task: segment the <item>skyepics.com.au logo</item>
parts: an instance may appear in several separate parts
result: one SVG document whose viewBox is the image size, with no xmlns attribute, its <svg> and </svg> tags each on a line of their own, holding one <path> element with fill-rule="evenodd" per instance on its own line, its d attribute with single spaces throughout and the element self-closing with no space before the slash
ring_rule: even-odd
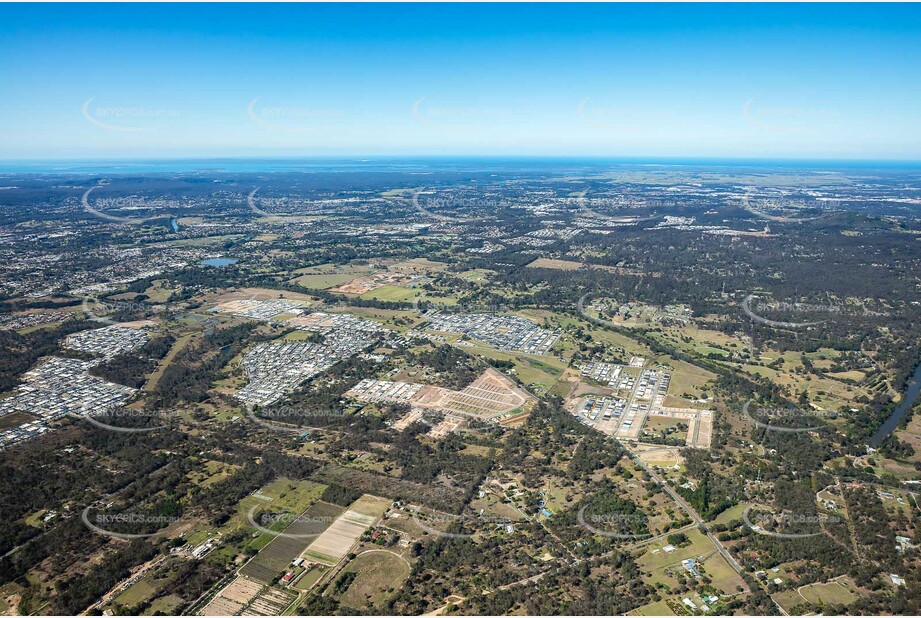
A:
<svg viewBox="0 0 921 618">
<path fill-rule="evenodd" d="M 824 314 L 830 316 L 836 316 L 842 313 L 841 307 L 837 305 L 814 303 L 763 301 L 757 295 L 751 294 L 744 298 L 741 304 L 743 312 L 753 321 L 771 327 L 783 329 L 798 329 L 821 325 L 826 319 L 806 321 L 785 321 L 771 319 L 765 316 L 772 313 L 787 314 L 800 314 L 809 315 Z"/>
<path fill-rule="evenodd" d="M 280 405 L 256 409 L 247 405 L 245 409 L 245 415 L 253 422 L 270 430 L 287 433 L 301 433 L 314 427 L 315 424 L 320 423 L 327 425 L 331 419 L 339 419 L 347 416 L 343 409 L 323 408 L 314 408 L 286 405 Z"/>
<path fill-rule="evenodd" d="M 251 526 L 263 533 L 278 537 L 300 540 L 316 538 L 338 518 L 337 516 L 319 515 L 307 513 L 295 514 L 283 512 L 279 513 L 260 511 L 260 507 L 256 505 L 247 512 L 247 520 Z"/>
<path fill-rule="evenodd" d="M 824 534 L 823 527 L 828 524 L 836 524 L 842 521 L 841 517 L 819 513 L 801 514 L 785 512 L 775 514 L 749 505 L 742 514 L 742 521 L 754 532 L 761 535 L 789 539 L 799 539 L 812 537 Z"/>
<path fill-rule="evenodd" d="M 344 118 L 346 114 L 344 110 L 300 105 L 267 105 L 262 101 L 262 97 L 256 97 L 249 102 L 246 108 L 247 115 L 253 123 L 266 129 L 285 132 L 293 131 L 298 132 L 315 130 L 319 127 Z"/>
<path fill-rule="evenodd" d="M 444 131 L 469 131 L 475 129 L 483 130 L 508 126 L 525 115 L 522 110 L 514 110 L 505 108 L 472 106 L 459 106 L 453 105 L 443 106 L 428 104 L 424 96 L 414 101 L 411 107 L 411 113 L 414 119 L 423 125 Z"/>
<path fill-rule="evenodd" d="M 609 226 L 618 227 L 624 227 L 633 226 L 644 222 L 658 219 L 658 215 L 641 215 L 631 214 L 627 211 L 638 209 L 647 210 L 656 204 L 647 200 L 634 198 L 630 196 L 623 196 L 615 198 L 607 197 L 588 197 L 586 192 L 582 191 L 576 198 L 578 211 Z M 601 210 L 613 212 L 623 212 L 623 214 L 608 214 Z"/>
<path fill-rule="evenodd" d="M 180 111 L 173 109 L 158 109 L 141 106 L 104 106 L 94 105 L 95 97 L 86 100 L 81 107 L 81 114 L 84 119 L 95 126 L 110 131 L 130 133 L 148 132 L 156 129 L 166 122 L 180 117 Z"/>
<path fill-rule="evenodd" d="M 85 414 L 70 413 L 71 417 L 87 422 L 98 428 L 119 433 L 145 433 L 164 429 L 168 426 L 163 420 L 161 411 L 152 412 L 142 409 L 136 410 L 118 405 L 111 405 L 100 409 L 91 411 Z"/>
<path fill-rule="evenodd" d="M 81 306 L 81 310 L 84 316 L 88 320 L 109 325 L 117 324 L 115 320 L 107 316 L 121 312 L 133 314 L 161 313 L 175 311 L 180 307 L 170 303 L 166 303 L 154 305 L 142 302 L 126 301 L 107 299 L 102 300 L 86 294 L 83 299 Z"/>
<path fill-rule="evenodd" d="M 576 515 L 576 519 L 582 527 L 595 535 L 620 540 L 637 541 L 650 538 L 652 534 L 649 530 L 649 518 L 645 513 L 637 512 L 630 513 L 624 512 L 609 512 L 599 511 L 597 506 L 586 504 L 581 507 Z"/>
<path fill-rule="evenodd" d="M 739 197 L 741 207 L 745 210 L 759 218 L 770 221 L 782 223 L 799 223 L 813 221 L 819 219 L 825 215 L 807 216 L 799 216 L 801 217 L 782 215 L 774 215 L 764 211 L 764 206 L 756 206 L 751 203 L 751 192 L 749 191 Z M 780 208 L 786 208 L 784 205 Z"/>
<path fill-rule="evenodd" d="M 133 224 L 139 224 L 156 220 L 174 219 L 175 215 L 169 212 L 147 217 L 131 217 L 111 214 L 104 209 L 130 210 L 147 209 L 152 207 L 159 208 L 166 204 L 154 203 L 145 203 L 136 198 L 106 198 L 103 204 L 97 204 L 90 200 L 90 196 L 93 191 L 106 187 L 108 184 L 100 184 L 86 190 L 82 196 L 81 201 L 84 211 L 98 218 L 111 222 Z"/>
<path fill-rule="evenodd" d="M 181 516 L 141 512 L 122 512 L 118 513 L 104 512 L 94 512 L 94 507 L 85 507 L 81 514 L 81 522 L 93 532 L 106 536 L 127 540 L 152 537 L 164 534 L 165 529 L 181 520 Z"/>
<path fill-rule="evenodd" d="M 833 109 L 784 105 L 780 106 L 772 106 L 761 103 L 758 99 L 753 97 L 745 101 L 742 107 L 742 115 L 748 123 L 760 129 L 778 133 L 791 133 L 808 131 L 819 123 L 837 120 L 840 115 L 838 111 Z"/>
<path fill-rule="evenodd" d="M 660 110 L 634 107 L 618 103 L 606 103 L 586 97 L 577 104 L 577 114 L 581 122 L 590 127 L 610 133 L 635 136 L 663 135 L 665 131 L 662 121 L 667 117 L 674 116 L 671 112 Z"/>
<path fill-rule="evenodd" d="M 471 513 L 456 514 L 438 513 L 424 513 L 413 510 L 412 517 L 415 522 L 424 532 L 435 537 L 459 539 L 464 538 L 472 538 L 478 534 L 503 533 L 508 534 L 514 532 L 517 521 L 506 517 L 486 515 Z"/>
<path fill-rule="evenodd" d="M 762 406 L 755 403 L 755 399 L 750 399 L 743 404 L 742 412 L 744 417 L 757 426 L 765 430 L 784 433 L 794 433 L 814 431 L 829 427 L 827 420 L 836 418 L 836 413 L 824 410 L 805 410 L 793 407 Z"/>
<path fill-rule="evenodd" d="M 426 216 L 442 222 L 459 223 L 465 223 L 478 222 L 493 216 L 497 213 L 508 208 L 513 204 L 507 200 L 492 197 L 445 194 L 437 195 L 434 190 L 416 189 L 411 196 L 411 202 L 414 209 Z"/>
</svg>

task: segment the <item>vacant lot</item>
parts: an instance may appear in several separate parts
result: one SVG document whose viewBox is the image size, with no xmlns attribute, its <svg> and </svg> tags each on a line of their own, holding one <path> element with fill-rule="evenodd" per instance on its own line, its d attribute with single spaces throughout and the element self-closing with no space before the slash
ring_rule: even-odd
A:
<svg viewBox="0 0 921 618">
<path fill-rule="evenodd" d="M 0 418 L 0 430 L 7 429 L 37 420 L 37 417 L 28 414 L 23 412 L 15 411 Z"/>
<path fill-rule="evenodd" d="M 411 569 L 405 559 L 386 550 L 371 550 L 361 554 L 349 563 L 344 572 L 357 572 L 356 577 L 340 599 L 341 604 L 358 609 L 368 609 L 382 606 L 386 601 L 393 597 L 408 577 Z"/>
<path fill-rule="evenodd" d="M 384 285 L 364 293 L 359 297 L 363 299 L 374 299 L 388 301 L 404 301 L 412 299 L 416 293 L 414 290 L 396 285 Z"/>
<path fill-rule="evenodd" d="M 339 286 L 348 282 L 355 278 L 355 274 L 343 273 L 326 273 L 322 274 L 313 274 L 303 275 L 293 280 L 293 282 L 312 289 L 326 289 Z"/>
<path fill-rule="evenodd" d="M 811 602 L 824 605 L 839 604 L 846 605 L 858 599 L 856 585 L 848 578 L 843 578 L 834 582 L 822 583 L 817 583 L 802 587 L 799 592 L 805 598 Z"/>
<path fill-rule="evenodd" d="M 666 600 L 661 600 L 640 607 L 628 613 L 631 616 L 671 616 L 675 615 Z"/>
</svg>

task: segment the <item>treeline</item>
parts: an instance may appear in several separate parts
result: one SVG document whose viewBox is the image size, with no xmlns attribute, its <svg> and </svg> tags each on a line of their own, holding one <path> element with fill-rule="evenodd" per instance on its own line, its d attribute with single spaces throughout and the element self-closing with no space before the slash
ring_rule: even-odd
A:
<svg viewBox="0 0 921 618">
<path fill-rule="evenodd" d="M 179 353 L 164 371 L 153 391 L 158 406 L 167 407 L 182 402 L 196 403 L 208 400 L 210 385 L 220 377 L 221 371 L 229 361 L 240 353 L 257 325 L 252 323 L 245 323 L 239 325 L 213 331 L 196 344 L 190 344 Z"/>
<path fill-rule="evenodd" d="M 439 384 L 445 387 L 459 391 L 474 381 L 483 368 L 481 363 L 475 358 L 458 348 L 447 344 L 443 344 L 431 349 L 424 349 L 418 352 L 406 351 L 406 359 L 409 366 L 421 365 L 432 369 L 439 374 Z"/>
<path fill-rule="evenodd" d="M 112 382 L 139 389 L 147 380 L 148 376 L 156 370 L 160 361 L 169 351 L 175 342 L 175 338 L 169 334 L 152 339 L 136 351 L 121 354 L 90 369 L 90 374 Z"/>
</svg>

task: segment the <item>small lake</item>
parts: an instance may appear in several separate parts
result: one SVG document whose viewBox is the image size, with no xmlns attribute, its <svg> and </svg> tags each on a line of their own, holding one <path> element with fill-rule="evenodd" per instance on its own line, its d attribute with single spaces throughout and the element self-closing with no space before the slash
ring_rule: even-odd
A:
<svg viewBox="0 0 921 618">
<path fill-rule="evenodd" d="M 214 267 L 221 267 L 236 264 L 239 260 L 232 258 L 217 257 L 215 258 L 210 258 L 199 262 L 200 265 Z"/>
<path fill-rule="evenodd" d="M 902 419 L 908 410 L 913 406 L 921 392 L 921 363 L 916 368 L 908 387 L 902 400 L 894 410 L 890 416 L 873 435 L 870 440 L 871 446 L 876 447 L 895 430 L 897 429 Z"/>
</svg>

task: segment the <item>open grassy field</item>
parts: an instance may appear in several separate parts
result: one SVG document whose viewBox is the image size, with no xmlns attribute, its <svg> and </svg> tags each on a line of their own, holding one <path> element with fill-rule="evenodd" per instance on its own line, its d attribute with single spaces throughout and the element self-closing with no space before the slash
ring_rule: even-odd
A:
<svg viewBox="0 0 921 618">
<path fill-rule="evenodd" d="M 341 595 L 340 602 L 346 606 L 359 609 L 380 607 L 388 600 L 394 596 L 410 574 L 410 566 L 405 559 L 387 550 L 369 550 L 359 555 L 346 566 L 345 571 L 358 574 L 346 591 Z"/>
<path fill-rule="evenodd" d="M 348 282 L 355 278 L 355 274 L 341 273 L 327 273 L 323 274 L 313 274 L 303 275 L 293 280 L 294 283 L 313 289 L 327 289 L 339 286 Z"/>
<path fill-rule="evenodd" d="M 800 595 L 810 602 L 824 605 L 839 604 L 846 605 L 851 603 L 859 598 L 859 594 L 856 586 L 850 578 L 844 577 L 832 582 L 824 583 L 816 583 L 805 586 L 799 589 Z"/>
<path fill-rule="evenodd" d="M 131 607 L 149 598 L 155 594 L 156 588 L 150 582 L 148 577 L 144 577 L 123 592 L 115 598 L 115 602 L 128 607 Z"/>
<path fill-rule="evenodd" d="M 175 615 L 177 609 L 183 602 L 181 597 L 174 595 L 167 595 L 158 598 L 152 602 L 150 606 L 144 611 L 143 615 Z"/>
<path fill-rule="evenodd" d="M 772 599 L 785 610 L 788 614 L 794 611 L 794 608 L 807 602 L 805 600 L 796 589 L 792 589 L 776 593 L 770 596 Z"/>
<path fill-rule="evenodd" d="M 717 588 L 728 594 L 733 594 L 737 592 L 739 587 L 746 588 L 744 580 L 738 575 L 720 554 L 715 552 L 706 558 L 701 564 L 702 572 L 712 580 L 712 585 Z"/>
<path fill-rule="evenodd" d="M 664 577 L 664 569 L 676 566 L 680 569 L 682 560 L 693 557 L 695 558 L 716 551 L 710 541 L 701 533 L 697 529 L 686 532 L 689 543 L 683 547 L 678 548 L 669 554 L 661 549 L 668 544 L 666 539 L 652 543 L 648 546 L 644 554 L 637 559 L 637 563 L 645 573 L 649 573 L 653 581 L 667 581 L 668 577 Z"/>
<path fill-rule="evenodd" d="M 669 605 L 665 599 L 644 605 L 631 611 L 626 615 L 633 616 L 672 616 L 677 615 L 671 609 Z"/>
<path fill-rule="evenodd" d="M 359 296 L 363 299 L 372 299 L 388 301 L 405 301 L 410 300 L 415 297 L 417 292 L 412 289 L 396 285 L 384 285 Z"/>
<path fill-rule="evenodd" d="M 473 350 L 478 354 L 494 359 L 513 362 L 515 367 L 507 373 L 516 377 L 524 385 L 536 384 L 546 391 L 550 391 L 562 378 L 567 368 L 566 364 L 553 357 L 530 355 L 518 352 L 509 352 L 494 349 L 490 346 L 473 344 L 475 345 L 463 348 L 468 351 Z"/>
<path fill-rule="evenodd" d="M 585 266 L 580 262 L 573 261 L 547 258 L 537 258 L 526 266 L 530 268 L 542 268 L 560 270 L 576 270 Z"/>
<path fill-rule="evenodd" d="M 460 278 L 468 281 L 480 283 L 485 281 L 496 272 L 485 269 L 472 269 L 470 270 L 459 273 Z"/>
<path fill-rule="evenodd" d="M 326 567 L 319 565 L 312 565 L 297 581 L 294 586 L 297 590 L 306 591 L 310 589 L 327 571 Z"/>
<path fill-rule="evenodd" d="M 751 504 L 747 503 L 740 503 L 720 513 L 713 521 L 713 523 L 724 524 L 737 519 L 741 519 L 745 510 Z"/>
<path fill-rule="evenodd" d="M 828 582 L 811 584 L 798 588 L 775 593 L 772 597 L 786 612 L 792 612 L 794 608 L 807 602 L 826 606 L 834 604 L 848 605 L 858 599 L 862 595 L 854 582 L 848 576 L 842 576 Z"/>
</svg>

